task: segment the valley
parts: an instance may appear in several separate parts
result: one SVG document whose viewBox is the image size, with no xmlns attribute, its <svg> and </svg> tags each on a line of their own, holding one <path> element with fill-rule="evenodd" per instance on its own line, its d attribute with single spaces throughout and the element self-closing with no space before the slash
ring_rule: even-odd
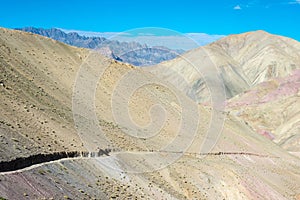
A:
<svg viewBox="0 0 300 200">
<path fill-rule="evenodd" d="M 21 31 L 0 28 L 0 93 L 1 97 L 0 130 L 0 197 L 7 199 L 220 199 L 298 199 L 300 194 L 300 187 L 299 136 L 299 89 L 300 43 L 294 40 L 260 31 L 228 36 L 211 44 L 187 52 L 176 58 L 145 68 L 141 68 L 106 57 L 94 50 L 70 46 L 52 39 Z M 20 167 L 14 167 L 15 160 L 23 160 Z"/>
</svg>

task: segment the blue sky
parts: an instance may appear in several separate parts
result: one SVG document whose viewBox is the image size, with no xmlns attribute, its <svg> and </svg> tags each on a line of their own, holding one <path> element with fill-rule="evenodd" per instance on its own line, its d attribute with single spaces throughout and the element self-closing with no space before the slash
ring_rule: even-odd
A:
<svg viewBox="0 0 300 200">
<path fill-rule="evenodd" d="M 31 26 L 48 28 L 53 27 L 57 27 L 65 29 L 101 32 L 119 32 L 141 27 L 162 27 L 172 29 L 184 33 L 201 33 L 225 35 L 261 29 L 272 33 L 291 37 L 300 41 L 300 0 L 276 0 L 272 1 L 260 0 L 209 0 L 205 1 L 197 0 L 186 0 L 182 1 L 170 0 L 126 0 L 89 1 L 75 0 L 26 0 L 0 0 L 1 5 L 0 20 L 0 26 L 9 28 Z"/>
</svg>

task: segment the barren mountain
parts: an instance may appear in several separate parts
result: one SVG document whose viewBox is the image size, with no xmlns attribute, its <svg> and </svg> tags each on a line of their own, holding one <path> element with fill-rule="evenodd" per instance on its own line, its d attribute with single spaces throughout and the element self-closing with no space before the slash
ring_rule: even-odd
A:
<svg viewBox="0 0 300 200">
<path fill-rule="evenodd" d="M 268 137 L 289 151 L 298 152 L 300 147 L 299 140 L 299 100 L 298 96 L 299 86 L 300 48 L 300 43 L 292 39 L 280 36 L 273 35 L 263 31 L 257 31 L 241 34 L 228 36 L 204 47 L 188 52 L 181 57 L 160 64 L 149 68 L 150 72 L 177 85 L 180 89 L 194 99 L 199 102 L 211 103 L 217 92 L 216 87 L 222 90 L 222 85 L 213 85 L 211 82 L 212 73 L 216 73 L 215 77 L 222 81 L 226 93 L 227 99 L 230 99 L 228 105 L 228 110 L 234 111 L 235 114 L 249 124 L 255 131 Z"/>
<path fill-rule="evenodd" d="M 178 85 L 179 81 L 179 87 L 193 98 L 199 102 L 204 102 L 209 100 L 209 95 L 207 81 L 209 73 L 216 73 L 223 82 L 225 87 L 227 98 L 230 98 L 247 90 L 259 83 L 266 81 L 274 77 L 284 77 L 288 75 L 294 70 L 300 68 L 300 43 L 292 39 L 267 33 L 263 31 L 252 32 L 225 37 L 213 43 L 197 49 L 192 50 L 173 60 L 161 63 L 151 68 L 150 71 L 155 74 L 170 81 L 171 82 Z M 178 78 L 184 78 L 189 86 L 184 85 Z M 206 59 L 210 59 L 210 62 L 202 62 Z M 194 92 L 195 96 L 191 95 Z"/>
<path fill-rule="evenodd" d="M 111 60 L 94 51 L 69 46 L 51 39 L 32 34 L 14 30 L 0 29 L 0 93 L 1 97 L 0 130 L 1 137 L 0 166 L 7 166 L 0 169 L 0 197 L 10 199 L 125 199 L 299 199 L 300 191 L 299 159 L 268 139 L 258 134 L 241 119 L 229 113 L 213 109 L 209 106 L 199 105 L 180 91 L 185 85 L 178 80 L 178 84 L 171 84 L 161 77 L 130 65 Z M 241 89 L 250 87 L 245 75 L 241 76 L 243 71 L 232 67 L 224 68 L 235 75 L 231 82 L 229 78 L 227 84 L 242 83 Z M 195 50 L 186 54 L 189 59 L 202 57 L 195 54 L 201 50 Z M 184 70 L 181 59 L 177 59 L 178 63 L 173 61 L 176 70 Z M 198 79 L 189 72 L 181 71 L 192 82 Z M 234 59 L 221 51 L 222 58 L 234 63 Z M 104 152 L 103 149 L 109 149 L 105 155 L 93 156 L 93 152 Z M 211 78 L 211 71 L 208 67 L 206 77 Z M 88 152 L 88 156 L 83 156 L 82 152 Z M 216 113 L 216 121 L 211 120 Z M 13 162 L 17 166 L 10 166 Z"/>
<path fill-rule="evenodd" d="M 246 75 L 252 86 L 262 82 L 267 81 L 271 78 L 276 77 L 284 77 L 290 74 L 294 69 L 299 69 L 300 63 L 300 43 L 297 41 L 286 37 L 274 35 L 268 33 L 263 31 L 256 31 L 238 35 L 234 35 L 221 39 L 217 42 L 210 45 L 219 47 L 224 50 L 227 54 L 239 63 L 243 71 Z"/>
</svg>

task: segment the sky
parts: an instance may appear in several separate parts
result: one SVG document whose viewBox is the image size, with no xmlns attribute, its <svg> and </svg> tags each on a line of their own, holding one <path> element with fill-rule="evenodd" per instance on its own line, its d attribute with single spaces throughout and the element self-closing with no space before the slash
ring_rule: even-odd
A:
<svg viewBox="0 0 300 200">
<path fill-rule="evenodd" d="M 171 29 L 183 33 L 205 33 L 211 35 L 226 35 L 256 30 L 264 30 L 271 33 L 290 37 L 300 41 L 300 0 L 275 0 L 271 1 L 263 0 L 186 0 L 182 1 L 170 0 L 102 0 L 94 1 L 72 0 L 0 0 L 1 9 L 0 16 L 0 26 L 10 28 L 30 26 L 48 28 L 55 27 L 70 30 L 76 30 L 98 32 L 120 32 L 135 28 L 150 27 L 159 27 Z"/>
</svg>

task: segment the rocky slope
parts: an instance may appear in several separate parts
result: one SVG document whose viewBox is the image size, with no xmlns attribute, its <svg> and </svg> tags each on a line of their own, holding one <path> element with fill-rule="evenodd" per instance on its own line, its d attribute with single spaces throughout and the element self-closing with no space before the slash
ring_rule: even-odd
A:
<svg viewBox="0 0 300 200">
<path fill-rule="evenodd" d="M 214 102 L 213 98 L 224 89 L 227 97 L 229 101 L 227 110 L 235 114 L 251 126 L 255 132 L 264 135 L 291 152 L 299 152 L 300 145 L 299 140 L 299 115 L 300 110 L 298 93 L 299 89 L 300 43 L 294 40 L 285 37 L 273 35 L 262 31 L 257 31 L 236 35 L 232 35 L 221 39 L 204 47 L 193 50 L 173 60 L 164 62 L 158 65 L 149 68 L 150 72 L 177 85 L 180 89 L 198 102 L 204 102 L 207 104 Z M 223 84 L 214 84 L 220 80 Z"/>
<path fill-rule="evenodd" d="M 56 41 L 33 34 L 5 29 L 0 29 L 0 79 L 1 111 L 0 115 L 1 141 L 0 161 L 9 161 L 22 157 L 35 157 L 28 155 L 50 154 L 56 152 L 98 151 L 99 149 L 114 148 L 120 150 L 104 157 L 94 158 L 63 159 L 56 162 L 39 163 L 36 167 L 15 171 L 0 173 L 0 197 L 11 199 L 121 199 L 125 198 L 136 199 L 287 199 L 296 199 L 300 193 L 299 159 L 264 137 L 255 133 L 252 128 L 234 115 L 214 110 L 208 106 L 198 105 L 175 87 L 159 77 L 133 66 L 108 59 L 94 51 L 72 47 Z M 216 124 L 210 127 L 212 117 L 216 111 L 219 123 L 223 129 L 214 129 Z M 165 119 L 165 123 L 160 125 L 161 119 Z M 215 131 L 222 135 L 214 135 Z"/>
<path fill-rule="evenodd" d="M 262 82 L 267 81 L 271 78 L 278 77 L 284 77 L 290 74 L 294 69 L 299 69 L 300 63 L 300 43 L 297 41 L 286 37 L 274 35 L 268 33 L 264 31 L 256 31 L 237 35 L 233 35 L 222 39 L 210 45 L 219 47 L 226 52 L 227 56 L 228 55 L 238 62 L 243 71 L 252 85 L 255 85 Z"/>
<path fill-rule="evenodd" d="M 273 35 L 263 31 L 252 32 L 225 37 L 213 43 L 197 49 L 192 50 L 173 60 L 161 63 L 151 68 L 152 73 L 160 76 L 178 85 L 180 75 L 192 88 L 192 91 L 186 88 L 191 88 L 179 85 L 182 90 L 188 94 L 195 93 L 196 95 L 192 97 L 199 102 L 209 101 L 208 92 L 202 92 L 209 89 L 207 85 L 208 74 L 213 70 L 219 77 L 223 81 L 226 93 L 228 99 L 249 89 L 257 84 L 268 80 L 275 77 L 284 77 L 288 75 L 294 70 L 300 68 L 300 42 L 285 37 Z M 204 61 L 209 58 L 210 62 Z"/>
<path fill-rule="evenodd" d="M 55 28 L 48 29 L 29 27 L 15 29 L 18 30 L 29 32 L 51 38 L 73 46 L 94 49 L 99 49 L 102 54 L 110 58 L 132 64 L 136 66 L 144 66 L 153 65 L 159 63 L 163 61 L 172 59 L 176 57 L 180 54 L 184 52 L 183 50 L 172 50 L 165 47 L 150 47 L 145 44 L 141 44 L 136 42 L 122 42 L 111 40 L 101 37 L 88 37 L 82 36 L 75 32 L 67 33 Z"/>
<path fill-rule="evenodd" d="M 300 99 L 299 95 L 300 83 L 300 70 L 296 70 L 289 75 L 283 78 L 275 78 L 257 85 L 257 86 L 246 92 L 235 97 L 228 102 L 227 109 L 247 122 L 257 132 L 267 137 L 280 145 L 284 148 L 292 152 L 300 152 Z"/>
</svg>

